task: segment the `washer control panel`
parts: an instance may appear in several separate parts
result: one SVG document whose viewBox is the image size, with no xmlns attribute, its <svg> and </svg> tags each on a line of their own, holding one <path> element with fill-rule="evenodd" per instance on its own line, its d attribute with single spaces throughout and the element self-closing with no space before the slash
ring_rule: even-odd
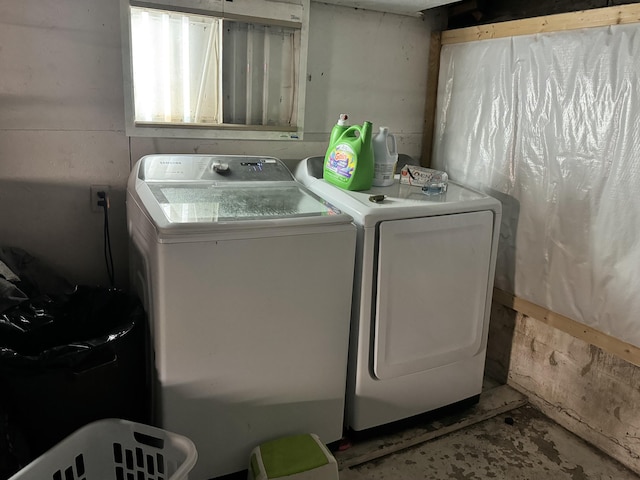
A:
<svg viewBox="0 0 640 480">
<path fill-rule="evenodd" d="M 282 161 L 273 157 L 254 156 L 210 155 L 149 155 L 142 158 L 139 173 L 139 179 L 148 182 L 159 181 L 163 182 L 172 181 L 199 181 L 232 182 L 237 181 L 294 181 L 293 175 Z"/>
</svg>

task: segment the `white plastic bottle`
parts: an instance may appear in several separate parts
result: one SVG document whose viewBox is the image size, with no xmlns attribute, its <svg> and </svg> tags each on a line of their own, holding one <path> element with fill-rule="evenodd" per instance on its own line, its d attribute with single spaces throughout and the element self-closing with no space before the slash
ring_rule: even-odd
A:
<svg viewBox="0 0 640 480">
<path fill-rule="evenodd" d="M 372 144 L 374 156 L 374 171 L 373 186 L 389 186 L 394 184 L 394 177 L 398 156 L 395 137 L 389 133 L 388 127 L 379 127 L 379 131 L 372 139 Z M 391 149 L 388 148 L 391 143 Z"/>
</svg>

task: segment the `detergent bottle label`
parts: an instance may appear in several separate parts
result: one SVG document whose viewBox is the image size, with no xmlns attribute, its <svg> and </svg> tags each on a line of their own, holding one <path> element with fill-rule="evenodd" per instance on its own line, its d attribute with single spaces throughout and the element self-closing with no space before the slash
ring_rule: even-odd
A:
<svg viewBox="0 0 640 480">
<path fill-rule="evenodd" d="M 356 167 L 357 157 L 356 153 L 350 145 L 342 143 L 335 146 L 330 153 L 326 166 L 326 169 L 332 172 L 339 177 L 340 180 L 345 182 L 349 181 L 352 177 Z"/>
</svg>

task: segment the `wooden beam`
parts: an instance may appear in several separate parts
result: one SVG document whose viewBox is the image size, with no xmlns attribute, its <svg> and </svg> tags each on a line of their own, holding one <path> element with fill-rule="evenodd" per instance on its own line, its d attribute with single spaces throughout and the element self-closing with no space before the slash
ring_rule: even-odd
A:
<svg viewBox="0 0 640 480">
<path fill-rule="evenodd" d="M 431 159 L 433 147 L 433 138 L 434 132 L 437 101 L 438 79 L 440 67 L 440 61 L 441 41 L 440 43 L 441 32 L 432 32 L 430 41 L 428 65 L 424 124 L 421 163 L 422 167 L 431 167 Z"/>
<path fill-rule="evenodd" d="M 494 287 L 493 301 L 535 319 L 595 346 L 634 365 L 640 366 L 640 348 L 599 331 L 591 327 L 538 305 Z"/>
<path fill-rule="evenodd" d="M 545 16 L 503 22 L 451 30 L 442 32 L 441 41 L 442 45 L 490 39 L 578 29 L 635 23 L 640 22 L 640 3 L 630 4 Z"/>
</svg>

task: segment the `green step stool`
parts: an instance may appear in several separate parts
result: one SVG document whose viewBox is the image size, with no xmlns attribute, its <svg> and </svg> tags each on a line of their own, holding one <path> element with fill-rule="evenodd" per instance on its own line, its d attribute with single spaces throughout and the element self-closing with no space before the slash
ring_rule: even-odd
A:
<svg viewBox="0 0 640 480">
<path fill-rule="evenodd" d="M 302 434 L 277 439 L 265 442 L 253 449 L 250 459 L 249 480 L 269 480 L 273 479 L 294 480 L 338 480 L 338 470 L 336 460 L 316 434 Z"/>
</svg>

